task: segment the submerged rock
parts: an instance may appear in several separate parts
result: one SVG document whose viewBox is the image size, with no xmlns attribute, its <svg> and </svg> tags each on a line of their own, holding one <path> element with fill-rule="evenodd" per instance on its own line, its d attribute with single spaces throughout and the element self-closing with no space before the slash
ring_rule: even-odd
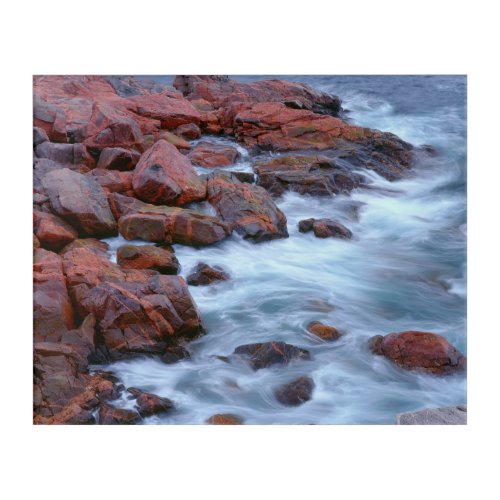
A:
<svg viewBox="0 0 500 500">
<path fill-rule="evenodd" d="M 274 390 L 275 398 L 281 403 L 288 406 L 298 406 L 310 400 L 315 386 L 314 381 L 309 377 L 303 376 Z"/>
<path fill-rule="evenodd" d="M 306 350 L 280 341 L 272 342 L 250 344 L 237 347 L 232 354 L 240 355 L 246 358 L 254 370 L 268 367 L 277 364 L 282 365 L 286 365 L 294 359 L 301 359 L 310 360 L 310 353 Z"/>
<path fill-rule="evenodd" d="M 464 405 L 460 405 L 455 407 L 429 408 L 414 412 L 402 413 L 397 415 L 396 420 L 397 425 L 467 425 L 467 407 Z"/>
<path fill-rule="evenodd" d="M 215 414 L 208 419 L 206 423 L 213 425 L 243 425 L 243 419 L 237 415 L 231 414 Z"/>
<path fill-rule="evenodd" d="M 191 359 L 190 353 L 187 349 L 182 346 L 176 345 L 167 347 L 166 351 L 160 356 L 161 361 L 167 364 L 171 364 L 176 363 L 182 360 L 187 360 Z"/>
<path fill-rule="evenodd" d="M 172 411 L 175 407 L 174 403 L 170 399 L 146 392 L 133 388 L 129 388 L 128 392 L 135 396 L 137 409 L 137 410 L 142 418 L 158 414 L 166 413 Z"/>
<path fill-rule="evenodd" d="M 200 263 L 193 269 L 192 269 L 190 274 L 188 275 L 187 280 L 188 285 L 194 286 L 207 285 L 216 281 L 225 281 L 230 279 L 229 274 L 224 271 L 221 267 L 217 266 L 211 267 L 204 263 Z"/>
<path fill-rule="evenodd" d="M 434 333 L 415 331 L 406 331 L 399 333 L 392 333 L 385 336 L 377 335 L 370 339 L 370 348 L 373 353 L 384 356 L 402 368 L 420 370 L 430 374 L 444 375 L 458 372 L 466 368 L 466 358 L 442 336 Z"/>
<path fill-rule="evenodd" d="M 305 233 L 313 231 L 316 237 L 321 238 L 335 237 L 345 239 L 352 239 L 352 232 L 347 227 L 332 219 L 317 219 L 311 218 L 309 219 L 301 220 L 298 225 L 299 231 Z"/>
<path fill-rule="evenodd" d="M 317 321 L 313 321 L 307 326 L 307 330 L 314 335 L 326 341 L 331 341 L 339 339 L 342 335 L 336 328 L 321 323 Z"/>
</svg>

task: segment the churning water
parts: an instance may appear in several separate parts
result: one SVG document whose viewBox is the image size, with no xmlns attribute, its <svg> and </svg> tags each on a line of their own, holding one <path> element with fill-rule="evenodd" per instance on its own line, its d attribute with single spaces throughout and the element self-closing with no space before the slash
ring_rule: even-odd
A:
<svg viewBox="0 0 500 500">
<path fill-rule="evenodd" d="M 118 362 L 108 366 L 128 388 L 132 386 L 172 399 L 178 408 L 171 414 L 146 418 L 148 424 L 203 423 L 214 413 L 235 413 L 249 424 L 393 424 L 397 413 L 424 408 L 466 403 L 466 380 L 463 374 L 441 378 L 402 370 L 366 349 L 369 336 L 412 329 L 440 333 L 466 354 L 466 77 L 438 76 L 390 76 L 286 77 L 341 96 L 353 123 L 392 132 L 415 145 L 430 144 L 439 150 L 439 157 L 418 160 L 414 177 L 396 182 L 386 181 L 373 172 L 362 172 L 372 181 L 371 189 L 357 189 L 350 196 L 312 197 L 289 193 L 276 202 L 288 219 L 289 238 L 255 245 L 235 235 L 214 246 L 202 249 L 174 245 L 184 278 L 199 261 L 222 266 L 231 274 L 231 281 L 190 289 L 202 315 L 208 334 L 188 345 L 193 359 L 168 366 L 153 358 Z M 313 360 L 293 362 L 286 367 L 276 366 L 254 372 L 242 362 L 226 363 L 215 356 L 229 354 L 239 345 L 278 339 L 310 350 Z M 281 406 L 274 398 L 272 389 L 301 375 L 311 375 L 316 385 L 311 401 L 294 408 Z M 321 239 L 297 231 L 298 220 L 311 217 L 332 217 L 347 225 L 355 235 L 353 240 Z M 306 325 L 314 319 L 336 327 L 346 334 L 334 343 L 325 343 L 306 332 Z M 252 170 L 249 156 L 244 154 L 233 170 Z M 134 406 L 124 396 L 117 404 L 124 407 Z M 113 239 L 113 248 L 123 239 Z M 236 77 L 248 81 L 257 77 Z M 209 211 L 205 203 L 198 208 Z"/>
</svg>

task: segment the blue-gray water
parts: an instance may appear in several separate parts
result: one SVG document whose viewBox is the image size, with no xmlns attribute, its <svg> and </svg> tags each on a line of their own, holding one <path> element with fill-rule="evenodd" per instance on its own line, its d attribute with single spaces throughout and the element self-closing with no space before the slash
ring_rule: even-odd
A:
<svg viewBox="0 0 500 500">
<path fill-rule="evenodd" d="M 150 417 L 145 423 L 202 423 L 214 413 L 236 413 L 249 424 L 392 424 L 397 413 L 421 408 L 452 405 L 466 402 L 466 380 L 464 374 L 441 378 L 404 371 L 365 349 L 369 336 L 412 329 L 440 333 L 466 354 L 466 77 L 448 76 L 301 76 L 283 78 L 299 81 L 340 96 L 354 123 L 395 133 L 415 145 L 432 144 L 441 154 L 418 165 L 413 179 L 390 183 L 369 171 L 373 186 L 385 189 L 353 191 L 350 197 L 317 198 L 289 193 L 277 202 L 288 218 L 289 238 L 257 245 L 249 243 L 235 235 L 215 246 L 199 250 L 179 245 L 174 246 L 185 277 L 199 261 L 223 266 L 231 273 L 231 281 L 206 287 L 190 287 L 201 312 L 209 334 L 188 345 L 193 359 L 170 366 L 153 359 L 125 361 L 109 365 L 127 387 L 134 386 L 173 399 L 178 410 L 164 417 Z M 213 356 L 230 354 L 237 345 L 278 339 L 309 349 L 314 359 L 280 367 L 274 367 L 254 372 L 244 364 L 227 364 Z M 282 407 L 273 397 L 273 388 L 298 376 L 310 374 L 316 385 L 312 400 L 297 408 Z M 297 232 L 297 221 L 310 217 L 333 217 L 345 223 L 354 233 L 355 240 L 320 239 Z M 307 334 L 306 325 L 312 320 L 319 320 L 346 332 L 342 339 L 328 345 Z M 357 221 L 347 207 L 349 201 L 362 203 Z M 250 158 L 245 154 L 234 170 L 251 170 Z M 118 404 L 131 407 L 134 403 L 123 398 Z M 123 239 L 108 240 L 115 248 Z M 235 77 L 247 81 L 264 77 Z M 169 83 L 170 77 L 154 77 Z M 211 211 L 204 203 L 198 208 Z"/>
</svg>

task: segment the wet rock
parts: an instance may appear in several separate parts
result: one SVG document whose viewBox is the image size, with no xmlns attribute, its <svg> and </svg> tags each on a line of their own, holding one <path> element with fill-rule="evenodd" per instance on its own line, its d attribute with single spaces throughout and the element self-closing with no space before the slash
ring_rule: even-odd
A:
<svg viewBox="0 0 500 500">
<path fill-rule="evenodd" d="M 195 123 L 185 124 L 180 126 L 175 129 L 175 134 L 180 137 L 187 140 L 197 139 L 201 136 L 201 132 L 199 127 Z"/>
<path fill-rule="evenodd" d="M 258 176 L 257 183 L 275 196 L 280 196 L 286 191 L 293 191 L 302 194 L 309 194 L 317 196 L 328 196 L 339 193 L 347 193 L 362 183 L 363 177 L 338 166 L 335 161 L 324 156 L 281 156 L 267 161 L 258 162 L 254 164 L 254 170 Z"/>
<path fill-rule="evenodd" d="M 185 348 L 181 346 L 176 345 L 172 346 L 169 346 L 165 351 L 160 357 L 161 361 L 167 364 L 171 364 L 176 363 L 182 360 L 187 360 L 191 359 L 189 351 Z"/>
<path fill-rule="evenodd" d="M 385 336 L 378 335 L 371 338 L 369 345 L 373 353 L 384 356 L 402 368 L 411 370 L 415 369 L 436 375 L 443 375 L 455 373 L 465 369 L 466 363 L 466 358 L 442 336 L 430 332 L 410 331 L 392 333 Z"/>
<path fill-rule="evenodd" d="M 200 314 L 183 279 L 177 276 L 160 275 L 156 271 L 148 270 L 125 269 L 111 262 L 105 255 L 83 248 L 75 248 L 65 254 L 63 263 L 68 289 L 80 318 L 92 313 L 96 319 L 96 327 L 100 333 L 99 338 L 99 348 L 108 359 L 119 359 L 140 354 L 162 354 L 167 347 L 179 338 L 191 338 L 202 333 Z"/>
<path fill-rule="evenodd" d="M 240 154 L 236 148 L 229 146 L 202 141 L 198 143 L 188 156 L 191 161 L 194 165 L 210 168 L 224 167 L 234 164 L 240 156 Z"/>
<path fill-rule="evenodd" d="M 272 342 L 250 344 L 237 347 L 233 354 L 240 355 L 248 359 L 250 364 L 254 370 L 268 367 L 276 364 L 283 365 L 287 365 L 292 359 L 310 359 L 310 354 L 307 350 L 282 342 Z"/>
<path fill-rule="evenodd" d="M 300 232 L 305 233 L 313 231 L 316 237 L 321 238 L 335 237 L 345 239 L 352 239 L 352 232 L 342 224 L 332 219 L 312 219 L 301 220 L 298 225 Z"/>
<path fill-rule="evenodd" d="M 330 114 L 336 117 L 341 109 L 341 102 L 338 97 L 322 92 L 317 91 L 305 84 L 280 80 L 264 80 L 250 83 L 246 83 L 234 81 L 224 76 L 177 76 L 174 81 L 174 87 L 180 91 L 190 100 L 202 99 L 209 103 L 216 108 L 225 107 L 233 103 L 283 102 L 288 105 L 312 110 L 318 113 Z"/>
<path fill-rule="evenodd" d="M 133 425 L 138 424 L 141 420 L 140 415 L 135 411 L 117 408 L 105 404 L 100 406 L 99 413 L 99 425 Z"/>
<path fill-rule="evenodd" d="M 164 140 L 159 140 L 143 154 L 135 169 L 132 182 L 135 194 L 142 200 L 158 204 L 173 205 L 180 205 L 204 199 L 206 195 L 206 188 L 204 184 L 196 173 L 188 158 L 179 153 L 176 147 Z"/>
<path fill-rule="evenodd" d="M 215 414 L 208 419 L 206 423 L 213 425 L 243 425 L 243 419 L 237 415 L 231 414 Z"/>
<path fill-rule="evenodd" d="M 252 184 L 254 183 L 255 179 L 255 177 L 253 173 L 240 171 L 232 171 L 231 173 L 233 177 L 237 179 L 241 182 Z"/>
<path fill-rule="evenodd" d="M 314 322 L 309 323 L 307 327 L 308 332 L 309 332 L 325 341 L 331 341 L 336 340 L 343 335 L 335 328 L 331 326 L 321 323 L 317 321 L 312 321 Z"/>
<path fill-rule="evenodd" d="M 151 245 L 142 245 L 138 246 L 130 245 L 122 245 L 117 250 L 117 262 L 122 268 L 137 269 L 152 269 L 164 274 L 177 274 L 180 268 L 180 264 L 176 257 L 172 248 L 167 249 Z"/>
<path fill-rule="evenodd" d="M 63 259 L 55 253 L 42 249 L 36 249 L 34 255 L 33 271 L 34 287 L 34 296 L 33 300 L 34 310 L 33 315 L 35 339 L 42 340 L 52 332 L 63 332 L 74 328 L 75 326 L 73 306 L 66 287 L 66 280 L 63 271 Z"/>
<path fill-rule="evenodd" d="M 129 388 L 128 390 L 132 395 L 136 397 L 136 406 L 141 417 L 146 417 L 158 414 L 167 413 L 175 408 L 174 404 L 170 399 L 158 396 L 154 394 L 141 391 L 134 388 Z"/>
<path fill-rule="evenodd" d="M 120 217 L 119 224 L 120 233 L 127 239 L 141 238 L 147 241 L 173 243 L 178 243 L 195 246 L 201 246 L 213 244 L 231 235 L 232 230 L 230 225 L 217 218 L 192 210 L 174 207 L 158 206 L 147 204 L 135 199 L 117 194 L 113 194 L 110 199 L 114 212 Z"/>
<path fill-rule="evenodd" d="M 298 406 L 310 400 L 315 386 L 314 381 L 309 377 L 304 376 L 297 379 L 274 390 L 275 398 L 281 403 L 288 406 Z"/>
<path fill-rule="evenodd" d="M 97 169 L 110 169 L 122 171 L 132 171 L 140 159 L 141 155 L 139 152 L 118 147 L 114 148 L 105 148 L 101 151 L 97 165 Z"/>
<path fill-rule="evenodd" d="M 207 285 L 217 281 L 226 281 L 230 279 L 229 274 L 224 271 L 221 267 L 217 266 L 211 267 L 204 263 L 200 263 L 193 269 L 192 269 L 190 274 L 188 275 L 187 280 L 188 285 L 194 286 Z"/>
<path fill-rule="evenodd" d="M 44 175 L 41 181 L 46 194 L 49 198 L 51 207 L 54 212 L 65 220 L 78 231 L 80 235 L 87 236 L 103 237 L 116 234 L 116 223 L 111 212 L 105 193 L 96 181 L 89 177 L 64 168 L 59 170 L 53 170 Z"/>
<path fill-rule="evenodd" d="M 286 217 L 275 204 L 267 192 L 262 187 L 242 183 L 233 177 L 222 172 L 218 171 L 209 176 L 207 182 L 208 201 L 216 210 L 221 219 L 232 224 L 234 230 L 248 239 L 256 243 L 289 236 L 286 225 Z"/>
<path fill-rule="evenodd" d="M 436 408 L 431 409 L 429 408 L 414 412 L 403 413 L 396 416 L 396 425 L 467 425 L 467 407 L 464 405 L 458 405 L 460 406 Z"/>
<path fill-rule="evenodd" d="M 62 219 L 52 214 L 35 210 L 33 214 L 34 218 L 33 224 L 35 234 L 42 247 L 49 250 L 58 251 L 78 237 L 78 233 L 67 223 Z"/>
<path fill-rule="evenodd" d="M 43 129 L 37 127 L 33 127 L 33 146 L 34 148 L 40 144 L 44 142 L 49 141 L 49 139 L 46 133 Z"/>
<path fill-rule="evenodd" d="M 38 145 L 35 149 L 35 153 L 38 158 L 45 158 L 64 165 L 75 166 L 84 166 L 90 168 L 95 168 L 95 161 L 92 156 L 88 153 L 87 148 L 82 144 L 63 144 L 53 143 L 45 141 Z"/>
</svg>

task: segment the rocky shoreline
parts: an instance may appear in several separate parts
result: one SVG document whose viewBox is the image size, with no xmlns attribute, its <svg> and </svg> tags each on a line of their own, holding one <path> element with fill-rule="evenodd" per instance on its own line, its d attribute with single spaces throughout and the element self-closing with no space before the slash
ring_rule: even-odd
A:
<svg viewBox="0 0 500 500">
<path fill-rule="evenodd" d="M 175 411 L 176 402 L 132 387 L 125 387 L 110 373 L 89 371 L 89 366 L 141 356 L 154 356 L 169 364 L 189 357 L 189 341 L 206 333 L 200 313 L 189 291 L 189 286 L 209 286 L 214 281 L 231 280 L 230 272 L 200 263 L 186 281 L 178 275 L 179 267 L 172 244 L 188 245 L 201 249 L 235 235 L 256 244 L 289 237 L 286 214 L 276 206 L 276 199 L 288 191 L 311 196 L 332 196 L 370 185 L 362 170 L 372 170 L 391 182 L 411 175 L 415 156 L 435 154 L 431 147 L 417 148 L 392 134 L 353 125 L 347 120 L 338 97 L 316 91 L 306 85 L 276 80 L 242 84 L 224 77 L 178 76 L 173 87 L 128 77 L 43 76 L 34 78 L 34 196 L 34 424 L 136 424 L 148 416 Z M 431 332 L 409 331 L 374 337 L 365 348 L 402 368 L 442 377 L 465 369 L 466 358 L 443 337 Z M 242 345 L 231 354 L 221 353 L 228 362 L 238 358 L 256 370 L 273 365 L 307 362 L 311 354 L 304 348 L 271 339 L 265 343 Z M 314 396 L 314 380 L 304 376 L 272 389 L 282 405 L 301 405 Z M 189 141 L 212 135 L 232 137 L 250 152 L 254 174 L 222 170 L 238 160 L 239 150 L 200 140 L 194 148 Z M 356 238 L 349 228 L 330 218 L 300 220 L 300 232 L 312 232 L 318 238 Z M 116 263 L 109 261 L 108 246 L 99 239 L 119 235 L 128 240 L 142 239 L 150 245 L 124 245 L 118 249 Z M 326 342 L 334 342 L 343 334 L 333 326 L 316 323 L 309 326 L 309 332 Z M 207 419 L 212 424 L 245 423 L 241 416 L 218 414 Z M 115 408 L 112 402 L 126 393 L 135 401 L 135 410 Z M 212 209 L 211 215 L 188 206 L 205 201 Z M 213 170 L 209 175 L 198 175 L 196 165 Z"/>
</svg>

